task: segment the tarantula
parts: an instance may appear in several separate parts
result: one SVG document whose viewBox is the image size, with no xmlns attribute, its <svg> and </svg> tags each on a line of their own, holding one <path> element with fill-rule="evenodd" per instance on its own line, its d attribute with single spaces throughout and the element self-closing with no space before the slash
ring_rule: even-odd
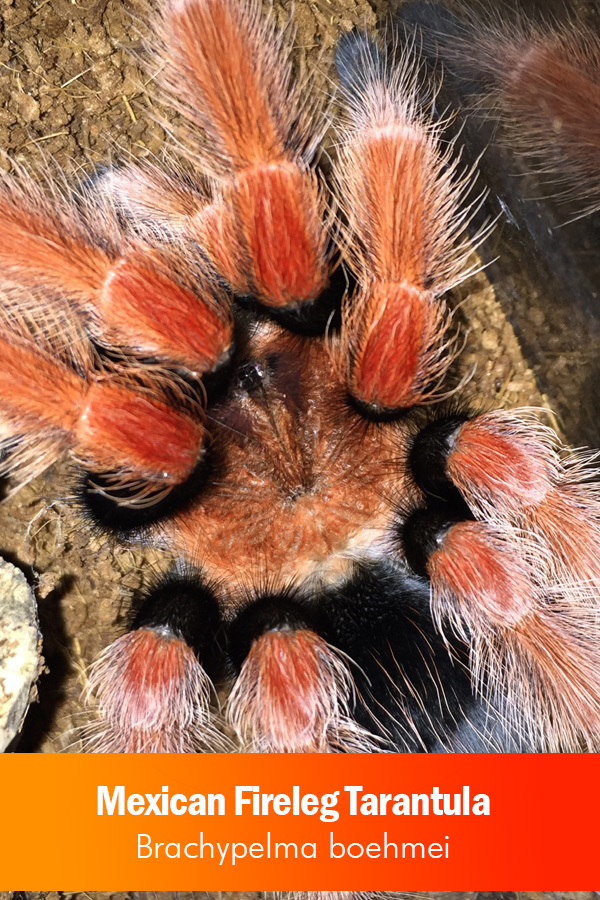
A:
<svg viewBox="0 0 600 900">
<path fill-rule="evenodd" d="M 452 370 L 461 342 L 444 294 L 479 268 L 474 252 L 490 227 L 471 228 L 482 200 L 454 142 L 446 139 L 435 91 L 425 89 L 414 43 L 348 34 L 336 50 L 341 113 L 324 112 L 311 85 L 293 81 L 289 38 L 253 0 L 164 0 L 154 23 L 162 87 L 189 125 L 179 147 L 183 161 L 168 170 L 146 162 L 109 172 L 92 183 L 41 185 L 22 170 L 2 177 L 0 188 L 0 408 L 4 439 L 0 470 L 19 486 L 66 452 L 78 464 L 80 506 L 98 528 L 171 550 L 181 562 L 143 597 L 129 631 L 107 648 L 92 668 L 87 694 L 96 718 L 86 733 L 88 748 L 115 751 L 190 751 L 222 745 L 211 703 L 211 676 L 224 663 L 234 678 L 225 717 L 244 747 L 266 751 L 396 750 L 597 750 L 600 733 L 600 489 L 592 453 L 568 449 L 533 410 L 475 412 L 460 405 Z M 317 150 L 333 118 L 337 148 L 327 178 L 317 164 Z M 582 130 L 566 118 L 564 130 L 576 153 Z M 513 96 L 525 105 L 528 99 L 515 83 Z M 572 54 L 573 81 L 581 60 Z"/>
</svg>

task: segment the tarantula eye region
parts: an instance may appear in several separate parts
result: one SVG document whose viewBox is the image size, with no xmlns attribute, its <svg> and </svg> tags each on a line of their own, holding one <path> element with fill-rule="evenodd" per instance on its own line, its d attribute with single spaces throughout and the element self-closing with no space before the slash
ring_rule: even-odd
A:
<svg viewBox="0 0 600 900">
<path fill-rule="evenodd" d="M 263 384 L 264 380 L 267 376 L 267 370 L 261 362 L 257 361 L 253 361 L 242 365 L 238 371 L 236 380 L 239 388 L 248 393 L 255 391 Z"/>
</svg>

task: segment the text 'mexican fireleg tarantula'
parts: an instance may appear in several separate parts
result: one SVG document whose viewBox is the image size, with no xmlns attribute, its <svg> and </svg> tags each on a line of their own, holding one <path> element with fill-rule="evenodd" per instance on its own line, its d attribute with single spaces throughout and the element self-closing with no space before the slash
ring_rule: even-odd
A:
<svg viewBox="0 0 600 900">
<path fill-rule="evenodd" d="M 339 83 L 333 104 L 292 72 L 291 38 L 255 0 L 163 0 L 152 24 L 159 85 L 187 124 L 172 168 L 147 161 L 108 171 L 92 182 L 74 185 L 14 168 L 0 180 L 0 471 L 16 489 L 66 453 L 78 469 L 79 497 L 86 516 L 107 533 L 169 549 L 181 562 L 143 597 L 129 631 L 108 647 L 92 668 L 87 694 L 92 718 L 84 743 L 92 750 L 186 752 L 223 746 L 228 732 L 246 749 L 265 751 L 543 751 L 597 749 L 600 742 L 600 485 L 593 452 L 569 450 L 534 409 L 469 411 L 452 370 L 463 340 L 444 294 L 480 267 L 474 249 L 485 241 L 494 222 L 475 226 L 484 190 L 446 131 L 451 119 L 418 57 L 432 58 L 436 32 L 388 28 L 377 36 L 355 31 L 340 40 L 336 60 Z M 560 26 L 460 21 L 434 4 L 413 3 L 413 19 L 431 19 L 451 66 L 479 79 L 493 114 L 515 147 L 544 177 L 568 172 L 561 190 L 573 198 L 584 183 L 581 212 L 597 209 L 600 194 L 600 41 L 579 22 Z M 222 713 L 216 714 L 211 685 L 226 670 L 233 683 Z M 316 164 L 324 132 L 333 126 L 335 153 Z"/>
</svg>

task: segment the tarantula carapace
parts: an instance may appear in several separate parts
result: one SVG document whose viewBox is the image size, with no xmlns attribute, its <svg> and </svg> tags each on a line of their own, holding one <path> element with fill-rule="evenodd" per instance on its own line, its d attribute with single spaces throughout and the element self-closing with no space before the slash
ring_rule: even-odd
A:
<svg viewBox="0 0 600 900">
<path fill-rule="evenodd" d="M 19 168 L 2 178 L 0 192 L 2 472 L 21 484 L 67 451 L 80 468 L 79 498 L 87 516 L 101 529 L 170 549 L 181 561 L 144 596 L 128 632 L 107 648 L 92 668 L 87 694 L 96 717 L 85 738 L 94 750 L 190 751 L 222 742 L 211 704 L 211 676 L 224 662 L 235 679 L 225 707 L 229 724 L 245 748 L 270 751 L 374 750 L 596 750 L 600 737 L 600 496 L 593 454 L 569 450 L 533 410 L 478 412 L 461 407 L 453 365 L 461 346 L 457 325 L 442 295 L 478 269 L 474 251 L 491 227 L 470 228 L 483 198 L 445 130 L 435 91 L 425 89 L 415 41 L 347 34 L 336 51 L 340 87 L 335 106 L 324 112 L 315 90 L 293 78 L 289 38 L 253 0 L 164 0 L 154 22 L 161 83 L 188 126 L 178 145 L 182 160 L 168 169 L 148 162 L 110 171 L 88 184 L 41 184 Z M 332 120 L 337 133 L 335 158 L 326 177 L 316 163 L 318 147 Z"/>
</svg>

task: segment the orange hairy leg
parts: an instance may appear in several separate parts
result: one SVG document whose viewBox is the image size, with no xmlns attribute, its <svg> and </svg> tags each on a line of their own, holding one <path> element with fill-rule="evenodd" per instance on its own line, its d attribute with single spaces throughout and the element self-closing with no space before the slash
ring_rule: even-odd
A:
<svg viewBox="0 0 600 900">
<path fill-rule="evenodd" d="M 280 594 L 268 594 L 255 598 L 235 618 L 228 628 L 229 651 L 238 676 L 228 703 L 227 717 L 240 740 L 250 749 L 266 752 L 323 752 L 373 749 L 369 737 L 349 716 L 354 694 L 354 683 L 348 662 L 317 633 L 324 626 L 314 606 L 287 591 Z"/>
<path fill-rule="evenodd" d="M 367 406 L 380 410 L 404 409 L 413 405 L 429 390 L 431 371 L 426 360 L 428 350 L 435 350 L 444 327 L 443 315 L 432 294 L 409 285 L 382 281 L 364 289 L 354 298 L 355 308 L 351 315 L 360 316 L 349 378 L 349 386 L 352 396 Z"/>
<path fill-rule="evenodd" d="M 192 650 L 185 642 L 171 635 L 162 635 L 154 630 L 137 630 L 127 634 L 111 645 L 95 664 L 92 670 L 88 690 L 95 697 L 96 714 L 99 719 L 88 731 L 86 741 L 88 748 L 104 752 L 193 752 L 195 748 L 191 727 L 193 723 L 191 712 L 179 709 L 182 697 L 200 695 L 202 686 L 199 666 Z"/>
<path fill-rule="evenodd" d="M 186 480 L 192 473 L 201 456 L 205 431 L 203 423 L 156 398 L 106 380 L 93 383 L 87 391 L 79 420 L 74 431 L 74 453 L 96 471 L 128 471 L 140 478 L 158 482 L 172 487 Z"/>
<path fill-rule="evenodd" d="M 187 177 L 178 181 L 169 174 L 149 165 L 113 173 L 104 180 L 103 188 L 117 208 L 128 216 L 136 230 L 151 237 L 158 231 L 165 236 L 175 236 L 178 242 L 189 242 L 189 254 L 196 255 L 198 246 L 234 292 L 243 296 L 253 294 L 268 307 L 281 308 L 317 298 L 328 285 L 330 266 L 323 267 L 324 246 L 323 230 L 324 200 L 320 197 L 318 179 L 305 167 L 283 158 L 278 162 L 268 162 L 242 169 L 233 183 L 222 185 L 213 200 Z"/>
<path fill-rule="evenodd" d="M 12 335 L 6 334 L 0 337 L 0 355 L 2 359 L 0 370 L 0 404 L 3 414 L 15 421 L 16 430 L 20 421 L 24 429 L 47 426 L 66 432 L 72 431 L 79 416 L 87 385 L 72 369 Z"/>
<path fill-rule="evenodd" d="M 417 438 L 411 455 L 419 484 L 435 496 L 448 496 L 453 486 L 459 490 L 474 515 L 488 521 L 503 532 L 517 529 L 532 533 L 546 549 L 559 580 L 594 583 L 600 576 L 600 497 L 595 456 L 589 452 L 572 450 L 562 445 L 556 434 L 542 423 L 535 410 L 493 411 L 473 417 L 449 416 L 427 426 Z M 419 457 L 427 460 L 428 471 L 419 464 Z"/>
<path fill-rule="evenodd" d="M 178 410 L 171 406 L 147 385 L 145 389 L 131 380 L 114 378 L 91 371 L 78 372 L 64 360 L 52 356 L 50 350 L 24 330 L 11 331 L 5 322 L 4 334 L 0 338 L 2 352 L 0 413 L 16 443 L 2 464 L 6 472 L 15 469 L 10 453 L 16 452 L 16 460 L 41 438 L 50 442 L 47 452 L 41 454 L 37 469 L 44 468 L 67 448 L 92 471 L 116 473 L 117 481 L 147 481 L 168 489 L 185 480 L 192 472 L 203 454 L 204 424 L 190 411 Z"/>
<path fill-rule="evenodd" d="M 397 63 L 364 34 L 348 35 L 339 46 L 337 61 L 347 106 L 346 118 L 340 129 L 341 148 L 336 169 L 336 191 L 347 222 L 342 225 L 343 247 L 360 287 L 355 297 L 348 298 L 344 309 L 342 362 L 352 396 L 362 404 L 366 414 L 392 413 L 432 399 L 453 358 L 449 315 L 439 295 L 469 274 L 468 257 L 470 250 L 463 238 L 465 222 L 464 198 L 469 189 L 470 176 L 458 177 L 449 149 L 442 150 L 440 130 L 425 113 L 417 82 L 418 70 L 407 55 Z"/>
<path fill-rule="evenodd" d="M 87 749 L 106 752 L 193 752 L 203 749 L 224 748 L 225 743 L 213 726 L 210 706 L 212 683 L 203 666 L 219 625 L 219 610 L 212 592 L 191 572 L 186 575 L 166 576 L 156 582 L 134 620 L 132 630 L 107 648 L 92 668 L 86 694 L 87 702 L 94 707 L 95 719 L 86 730 L 85 738 Z"/>
<path fill-rule="evenodd" d="M 598 626 L 584 599 L 578 602 L 557 588 L 548 589 L 532 568 L 525 549 L 483 523 L 465 522 L 451 527 L 429 560 L 434 615 L 443 629 L 445 622 L 470 641 L 474 676 L 485 679 L 490 696 L 502 695 L 505 713 L 517 726 L 529 731 L 533 742 L 542 739 L 543 744 L 554 751 L 575 746 L 582 735 L 591 747 L 597 747 L 600 730 L 600 669 L 595 646 L 598 636 Z M 589 630 L 588 640 L 582 641 L 580 637 L 582 627 Z"/>
<path fill-rule="evenodd" d="M 449 529 L 440 540 L 440 548 L 429 557 L 428 570 L 431 579 L 434 601 L 439 619 L 452 614 L 436 599 L 443 595 L 454 595 L 462 613 L 468 605 L 468 613 L 472 620 L 482 619 L 503 627 L 511 627 L 524 619 L 534 609 L 535 587 L 526 565 L 517 554 L 510 554 L 510 545 L 505 545 L 493 531 L 480 523 L 470 522 L 460 522 Z"/>
<path fill-rule="evenodd" d="M 92 315 L 87 323 L 96 339 L 104 344 L 158 359 L 162 364 L 179 367 L 200 375 L 213 369 L 226 357 L 232 342 L 232 323 L 228 300 L 222 290 L 208 281 L 201 271 L 194 271 L 175 258 L 171 260 L 151 247 L 124 237 L 117 225 L 115 213 L 108 202 L 95 211 L 91 205 L 76 206 L 74 202 L 61 195 L 49 196 L 28 176 L 21 172 L 18 178 L 4 175 L 0 184 L 0 278 L 13 289 L 43 291 L 47 297 L 67 298 L 83 313 Z M 91 216 L 105 218 L 102 232 L 94 233 Z M 183 281 L 193 282 L 200 295 L 196 295 Z"/>
<path fill-rule="evenodd" d="M 161 56 L 165 64 L 163 78 L 181 111 L 210 137 L 210 145 L 202 144 L 192 133 L 188 137 L 193 160 L 211 174 L 224 173 L 214 193 L 213 213 L 189 219 L 189 233 L 204 246 L 215 266 L 237 293 L 252 295 L 268 307 L 281 308 L 316 300 L 328 284 L 330 269 L 330 242 L 324 222 L 326 202 L 310 166 L 320 135 L 313 133 L 314 117 L 299 88 L 291 85 L 290 61 L 284 36 L 269 17 L 262 18 L 256 4 L 241 5 L 227 0 L 186 0 L 164 5 L 158 27 L 162 41 Z"/>
<path fill-rule="evenodd" d="M 305 629 L 268 630 L 254 641 L 243 664 L 228 705 L 228 717 L 237 734 L 253 748 L 275 752 L 326 752 L 339 736 L 333 733 L 347 709 L 351 682 L 343 663 L 317 634 Z"/>
<path fill-rule="evenodd" d="M 573 201 L 582 213 L 593 211 L 600 201 L 600 38 L 594 30 L 579 22 L 570 22 L 561 26 L 539 25 L 523 19 L 512 25 L 506 22 L 470 23 L 452 49 L 451 56 L 458 70 L 482 79 L 484 84 L 483 102 L 491 105 L 494 115 L 499 116 L 510 144 L 523 155 L 552 187 L 557 199 Z"/>
</svg>

